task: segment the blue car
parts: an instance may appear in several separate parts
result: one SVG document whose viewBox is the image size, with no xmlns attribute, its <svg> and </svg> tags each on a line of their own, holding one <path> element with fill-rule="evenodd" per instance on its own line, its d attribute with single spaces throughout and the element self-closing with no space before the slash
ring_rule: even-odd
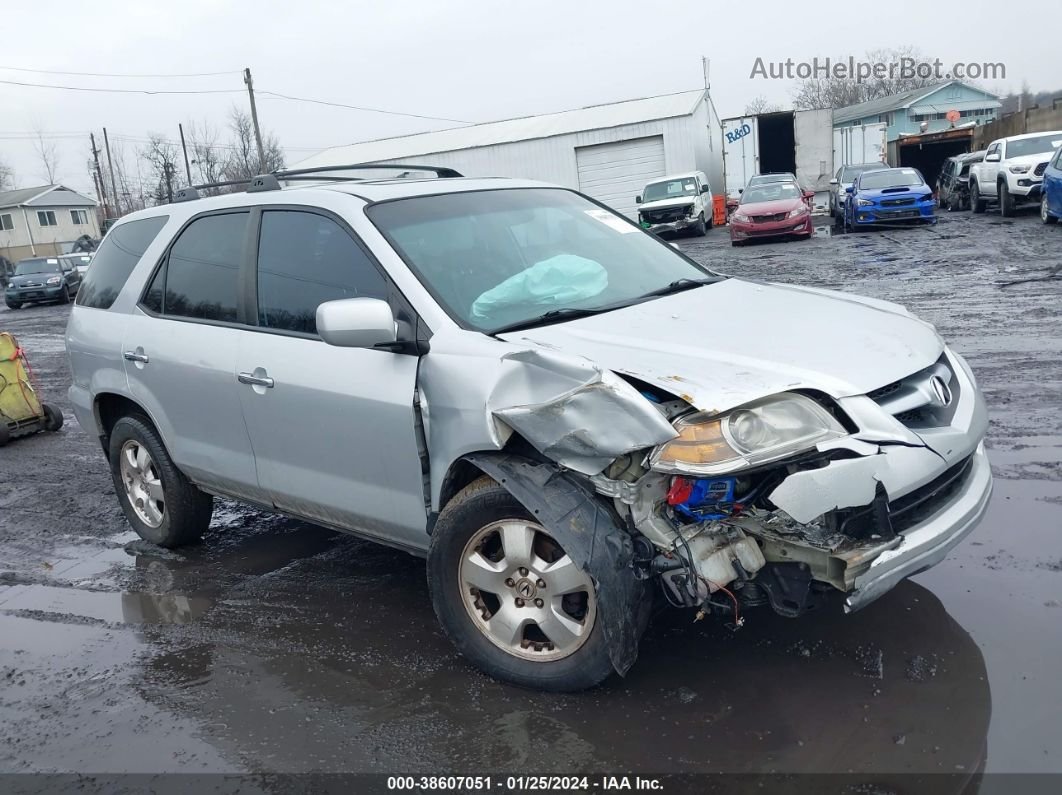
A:
<svg viewBox="0 0 1062 795">
<path fill-rule="evenodd" d="M 1062 216 L 1062 147 L 1058 147 L 1044 170 L 1041 199 L 1041 218 L 1044 224 L 1056 223 Z"/>
<path fill-rule="evenodd" d="M 917 169 L 904 167 L 867 171 L 857 175 L 852 186 L 847 189 L 844 212 L 844 226 L 849 230 L 881 224 L 889 224 L 897 222 L 936 223 L 936 203 L 931 189 Z"/>
</svg>

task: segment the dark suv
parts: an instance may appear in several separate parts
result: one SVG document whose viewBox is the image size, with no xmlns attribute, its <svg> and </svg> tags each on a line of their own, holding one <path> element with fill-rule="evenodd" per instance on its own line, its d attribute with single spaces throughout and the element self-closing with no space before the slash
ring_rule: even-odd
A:
<svg viewBox="0 0 1062 795">
<path fill-rule="evenodd" d="M 70 261 L 54 257 L 34 257 L 19 261 L 5 288 L 5 303 L 9 309 L 19 309 L 25 303 L 45 301 L 60 301 L 67 304 L 80 286 L 82 279 L 81 275 Z"/>
</svg>

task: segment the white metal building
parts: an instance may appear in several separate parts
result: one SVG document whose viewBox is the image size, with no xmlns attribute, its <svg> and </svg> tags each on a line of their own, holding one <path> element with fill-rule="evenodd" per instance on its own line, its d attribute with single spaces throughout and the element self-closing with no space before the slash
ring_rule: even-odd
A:
<svg viewBox="0 0 1062 795">
<path fill-rule="evenodd" d="M 327 149 L 297 164 L 295 168 L 371 162 L 408 162 L 450 167 L 468 176 L 508 176 L 540 180 L 575 188 L 634 218 L 636 214 L 635 199 L 647 182 L 667 174 L 703 170 L 708 176 L 714 193 L 723 191 L 721 123 L 706 90 L 697 90 L 542 115 L 351 144 Z"/>
</svg>

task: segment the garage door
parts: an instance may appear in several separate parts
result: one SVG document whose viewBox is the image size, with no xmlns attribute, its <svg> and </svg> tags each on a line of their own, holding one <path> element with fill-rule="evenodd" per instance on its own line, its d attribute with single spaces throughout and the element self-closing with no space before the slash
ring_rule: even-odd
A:
<svg viewBox="0 0 1062 795">
<path fill-rule="evenodd" d="M 665 175 L 664 143 L 662 135 L 593 146 L 576 148 L 576 156 L 580 191 L 631 217 L 636 219 L 636 198 L 649 181 Z"/>
</svg>

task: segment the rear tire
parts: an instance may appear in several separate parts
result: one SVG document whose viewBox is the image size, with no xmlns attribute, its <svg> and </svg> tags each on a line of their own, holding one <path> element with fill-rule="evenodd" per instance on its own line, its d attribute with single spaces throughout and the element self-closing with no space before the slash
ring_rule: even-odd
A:
<svg viewBox="0 0 1062 795">
<path fill-rule="evenodd" d="M 568 692 L 590 688 L 610 677 L 613 668 L 596 604 L 610 595 L 597 592 L 591 580 L 571 562 L 562 567 L 568 576 L 553 575 L 549 569 L 565 559 L 563 541 L 541 526 L 504 487 L 489 477 L 482 477 L 465 488 L 444 507 L 432 533 L 427 562 L 427 578 L 433 606 L 445 634 L 466 659 L 492 677 L 521 686 L 545 691 Z M 480 588 L 470 583 L 481 576 L 488 578 Z M 528 622 L 505 632 L 515 621 Z M 509 618 L 490 628 L 501 616 Z M 531 596 L 523 600 L 524 588 Z"/>
<path fill-rule="evenodd" d="M 976 214 L 981 214 L 985 212 L 987 201 L 981 197 L 978 182 L 972 179 L 970 180 L 969 197 L 971 211 Z"/>
<path fill-rule="evenodd" d="M 1041 206 L 1040 211 L 1041 219 L 1043 224 L 1057 224 L 1058 218 L 1050 213 L 1046 194 L 1043 194 L 1041 198 Z"/>
<path fill-rule="evenodd" d="M 115 423 L 110 435 L 108 447 L 112 478 L 119 501 L 131 526 L 145 540 L 167 548 L 173 548 L 198 541 L 209 526 L 213 505 L 213 497 L 201 491 L 176 468 L 155 430 L 145 418 L 138 416 L 124 416 Z"/>
<path fill-rule="evenodd" d="M 50 432 L 56 432 L 62 428 L 64 421 L 63 414 L 56 408 L 49 404 L 42 404 L 42 409 L 45 417 L 44 424 L 44 429 Z"/>
<path fill-rule="evenodd" d="M 1010 192 L 1006 181 L 1001 181 L 998 186 L 1000 210 L 1001 217 L 1013 217 L 1015 210 L 1015 201 L 1013 196 Z"/>
</svg>

